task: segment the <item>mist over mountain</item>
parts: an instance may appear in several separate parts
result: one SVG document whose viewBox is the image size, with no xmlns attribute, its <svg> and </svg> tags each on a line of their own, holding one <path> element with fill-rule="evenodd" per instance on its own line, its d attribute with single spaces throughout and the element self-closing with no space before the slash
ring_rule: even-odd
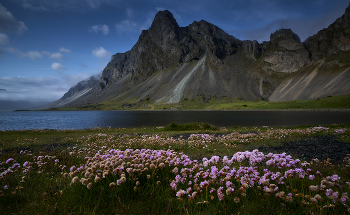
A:
<svg viewBox="0 0 350 215">
<path fill-rule="evenodd" d="M 0 103 L 0 111 L 4 111 L 23 110 L 34 110 L 42 108 L 47 105 L 53 102 L 51 101 L 30 101 L 18 100 L 14 101 L 8 100 L 1 100 Z"/>
<path fill-rule="evenodd" d="M 130 51 L 123 53 L 115 53 L 98 78 L 92 77 L 79 83 L 73 87 L 60 99 L 50 104 L 46 108 L 78 106 L 100 103 L 100 102 L 125 103 L 145 100 L 155 103 L 177 103 L 183 100 L 192 100 L 199 97 L 204 99 L 217 98 L 232 98 L 248 100 L 259 100 L 263 99 L 273 101 L 305 100 L 337 95 L 350 94 L 350 39 L 350 6 L 346 8 L 345 13 L 327 28 L 321 30 L 301 43 L 299 36 L 290 29 L 281 29 L 271 33 L 270 41 L 260 43 L 256 41 L 240 40 L 228 34 L 216 26 L 203 20 L 194 22 L 186 27 L 180 27 L 171 13 L 166 10 L 157 13 L 150 28 L 142 32 L 137 42 Z"/>
</svg>

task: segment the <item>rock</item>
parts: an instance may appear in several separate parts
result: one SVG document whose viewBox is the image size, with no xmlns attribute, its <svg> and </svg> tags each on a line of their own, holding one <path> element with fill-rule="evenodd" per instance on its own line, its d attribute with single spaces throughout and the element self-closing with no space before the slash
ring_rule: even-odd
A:
<svg viewBox="0 0 350 215">
<path fill-rule="evenodd" d="M 256 40 L 252 41 L 248 40 L 244 40 L 243 42 L 242 40 L 242 46 L 243 50 L 247 57 L 249 57 L 255 59 L 255 60 L 260 57 L 264 50 L 264 49 L 263 45 L 259 44 Z"/>
<path fill-rule="evenodd" d="M 350 69 L 348 64 L 344 67 L 336 62 L 331 63 L 318 61 L 331 54 L 350 50 L 350 5 L 344 15 L 327 28 L 322 30 L 302 43 L 299 37 L 290 29 L 281 29 L 271 34 L 270 40 L 262 43 L 246 40 L 242 41 L 228 34 L 216 26 L 203 20 L 194 22 L 186 27 L 180 27 L 171 13 L 167 10 L 158 12 L 149 30 L 143 30 L 137 42 L 130 51 L 113 55 L 110 61 L 104 69 L 98 83 L 93 86 L 79 84 L 66 93 L 60 102 L 55 102 L 54 107 L 88 105 L 112 99 L 116 102 L 123 104 L 135 99 L 150 98 L 151 102 L 178 102 L 182 99 L 191 100 L 200 97 L 205 101 L 212 97 L 233 99 L 256 100 L 267 99 L 277 101 L 286 100 L 322 98 L 330 94 L 335 95 L 349 94 Z M 346 59 L 347 53 L 342 57 Z"/>
<path fill-rule="evenodd" d="M 299 37 L 290 29 L 280 29 L 271 35 L 267 50 L 264 54 L 263 59 L 270 64 L 264 68 L 270 69 L 277 72 L 295 72 L 301 68 L 311 62 L 308 51 L 305 48 L 301 42 Z"/>
<path fill-rule="evenodd" d="M 293 156 L 293 157 L 305 160 L 309 162 L 313 159 L 326 160 L 329 158 L 332 163 L 340 163 L 350 152 L 350 144 L 345 142 L 340 141 L 335 139 L 335 136 L 327 135 L 318 136 L 311 138 L 302 140 L 294 141 L 290 141 L 283 143 L 283 145 L 278 146 L 264 147 L 264 146 L 257 148 L 264 152 L 272 152 L 270 151 L 281 153 L 285 152 L 286 153 Z"/>
<path fill-rule="evenodd" d="M 318 61 L 334 53 L 341 51 L 350 51 L 350 4 L 346 9 L 345 13 L 327 28 L 321 30 L 316 34 L 310 37 L 305 40 L 304 44 L 306 48 L 309 52 L 313 61 Z"/>
</svg>

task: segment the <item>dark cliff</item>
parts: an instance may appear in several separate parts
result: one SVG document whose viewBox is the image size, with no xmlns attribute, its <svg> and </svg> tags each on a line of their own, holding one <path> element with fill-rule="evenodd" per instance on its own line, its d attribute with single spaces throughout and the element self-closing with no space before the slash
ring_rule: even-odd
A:
<svg viewBox="0 0 350 215">
<path fill-rule="evenodd" d="M 110 101 L 117 103 L 135 101 L 146 98 L 152 102 L 159 103 L 176 103 L 183 99 L 193 99 L 199 96 L 205 98 L 237 98 L 251 100 L 261 99 L 280 100 L 311 99 L 331 95 L 350 93 L 350 88 L 344 83 L 348 82 L 350 62 L 345 59 L 341 63 L 338 59 L 340 54 L 346 59 L 350 48 L 350 5 L 343 15 L 327 28 L 301 42 L 299 37 L 290 29 L 281 29 L 271 34 L 270 40 L 262 43 L 247 40 L 241 41 L 228 34 L 216 26 L 205 21 L 194 22 L 186 27 L 180 27 L 171 13 L 167 10 L 158 12 L 150 28 L 142 32 L 137 43 L 128 52 L 115 54 L 103 71 L 100 80 L 93 87 L 89 86 L 89 91 L 77 86 L 63 97 L 65 106 L 75 106 Z M 328 85 L 327 90 L 321 88 Z"/>
<path fill-rule="evenodd" d="M 341 51 L 350 51 L 350 6 L 346 8 L 345 13 L 327 28 L 321 30 L 316 34 L 310 37 L 305 40 L 304 44 L 306 48 L 309 52 L 312 60 L 317 61 L 322 59 L 334 53 Z"/>
</svg>

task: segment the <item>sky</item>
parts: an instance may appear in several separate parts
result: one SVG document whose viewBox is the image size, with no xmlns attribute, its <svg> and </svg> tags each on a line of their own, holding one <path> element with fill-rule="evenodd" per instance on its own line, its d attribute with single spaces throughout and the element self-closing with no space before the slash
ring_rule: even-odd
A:
<svg viewBox="0 0 350 215">
<path fill-rule="evenodd" d="M 61 98 L 70 88 L 79 82 L 101 72 L 115 53 L 123 53 L 129 50 L 135 45 L 142 30 L 146 30 L 150 27 L 157 12 L 165 9 L 172 12 L 180 27 L 185 27 L 196 21 L 204 20 L 219 27 L 231 35 L 241 40 L 269 41 L 270 34 L 281 28 L 289 28 L 299 36 L 301 41 L 327 27 L 345 12 L 346 7 L 349 6 L 350 0 L 214 0 L 86 0 L 0 0 L 0 101 L 12 100 L 51 101 Z"/>
</svg>

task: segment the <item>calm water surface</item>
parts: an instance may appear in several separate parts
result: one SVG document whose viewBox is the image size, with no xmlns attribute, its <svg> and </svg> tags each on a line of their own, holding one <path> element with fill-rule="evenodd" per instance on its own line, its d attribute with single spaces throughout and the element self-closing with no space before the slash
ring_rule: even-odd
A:
<svg viewBox="0 0 350 215">
<path fill-rule="evenodd" d="M 287 126 L 310 125 L 326 125 L 344 123 L 350 123 L 350 112 L 321 112 L 299 111 L 27 111 L 19 112 L 0 112 L 0 130 L 16 130 L 39 129 L 81 129 L 99 127 L 123 127 L 156 126 L 163 126 L 168 125 L 173 122 L 176 123 L 205 122 L 217 126 L 222 126 L 226 127 L 233 126 Z"/>
</svg>

